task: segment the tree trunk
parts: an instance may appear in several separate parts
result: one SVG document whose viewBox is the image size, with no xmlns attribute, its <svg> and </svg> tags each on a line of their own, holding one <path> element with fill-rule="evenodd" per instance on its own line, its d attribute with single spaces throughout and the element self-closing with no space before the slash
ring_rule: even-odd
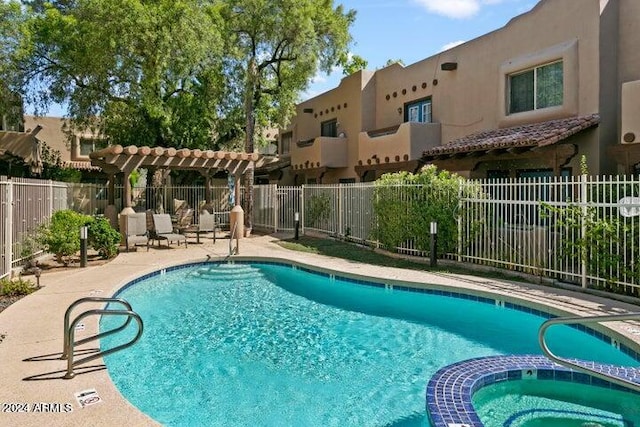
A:
<svg viewBox="0 0 640 427">
<path fill-rule="evenodd" d="M 254 149 L 255 117 L 255 106 L 254 99 L 258 76 L 258 70 L 255 58 L 250 58 L 247 68 L 247 77 L 245 99 L 246 130 L 244 151 L 248 153 L 253 153 Z M 244 216 L 245 222 L 245 230 L 252 230 L 253 214 L 253 192 L 254 170 L 251 168 L 245 172 L 245 212 Z"/>
</svg>

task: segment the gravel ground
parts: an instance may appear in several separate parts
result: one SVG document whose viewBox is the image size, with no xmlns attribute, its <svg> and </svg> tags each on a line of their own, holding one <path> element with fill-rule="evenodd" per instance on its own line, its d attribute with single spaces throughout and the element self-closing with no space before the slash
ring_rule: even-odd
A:
<svg viewBox="0 0 640 427">
<path fill-rule="evenodd" d="M 20 295 L 22 296 L 0 296 L 0 312 L 1 312 L 13 303 L 24 297 L 24 295 Z"/>
</svg>

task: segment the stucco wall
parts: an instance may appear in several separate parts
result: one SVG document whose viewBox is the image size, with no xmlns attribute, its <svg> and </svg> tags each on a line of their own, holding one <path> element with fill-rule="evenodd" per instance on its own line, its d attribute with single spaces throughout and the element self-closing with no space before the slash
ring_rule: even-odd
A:
<svg viewBox="0 0 640 427">
<path fill-rule="evenodd" d="M 640 33 L 636 28 L 640 15 L 640 0 L 541 0 L 532 10 L 513 19 L 504 27 L 458 46 L 407 66 L 395 64 L 376 71 L 373 75 L 361 73 L 345 78 L 340 86 L 300 105 L 326 111 L 327 106 L 348 103 L 350 108 L 338 113 L 338 120 L 348 135 L 349 165 L 355 165 L 357 140 L 353 137 L 358 133 L 396 126 L 405 121 L 405 111 L 408 103 L 427 98 L 432 99 L 432 121 L 441 125 L 441 139 L 442 145 L 475 132 L 580 115 L 601 113 L 600 126 L 574 138 L 579 151 L 569 166 L 576 169 L 581 156 L 586 155 L 591 173 L 615 173 L 615 165 L 606 153 L 607 147 L 620 141 L 620 94 L 622 82 L 640 80 Z M 508 75 L 556 60 L 563 60 L 563 106 L 507 115 Z M 308 115 L 294 119 L 301 139 L 319 136 L 321 120 L 311 120 Z M 352 176 L 350 166 L 347 171 L 334 171 L 326 177 Z M 448 71 L 442 69 L 442 63 L 456 63 L 456 69 Z M 356 108 L 361 108 L 359 117 L 353 116 Z M 365 88 L 358 94 L 357 87 Z"/>
<path fill-rule="evenodd" d="M 25 129 L 33 129 L 38 125 L 42 126 L 42 130 L 38 133 L 37 137 L 40 141 L 44 141 L 52 149 L 60 151 L 62 161 L 68 161 L 72 160 L 71 151 L 71 145 L 68 140 L 62 129 L 64 121 L 63 119 L 56 117 L 37 117 L 24 115 Z"/>
</svg>

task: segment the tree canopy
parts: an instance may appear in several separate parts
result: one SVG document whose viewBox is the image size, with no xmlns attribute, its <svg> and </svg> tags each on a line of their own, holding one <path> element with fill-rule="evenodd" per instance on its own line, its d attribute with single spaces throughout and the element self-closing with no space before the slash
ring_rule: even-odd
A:
<svg viewBox="0 0 640 427">
<path fill-rule="evenodd" d="M 334 7 L 333 0 L 226 0 L 223 15 L 227 24 L 226 50 L 227 84 L 239 103 L 243 103 L 246 116 L 247 139 L 245 149 L 252 150 L 253 128 L 274 124 L 284 124 L 290 117 L 300 92 L 306 88 L 311 78 L 319 71 L 329 72 L 336 66 L 346 61 L 348 49 L 351 39 L 349 28 L 355 18 L 355 10 L 345 11 L 341 5 Z"/>
<path fill-rule="evenodd" d="M 11 1 L 0 3 L 0 82 L 21 94 L 25 101 L 36 108 L 36 114 L 45 113 L 52 102 L 66 105 L 73 129 L 93 127 L 114 143 L 209 148 L 217 142 L 245 137 L 245 150 L 253 151 L 254 140 L 264 127 L 287 123 L 300 94 L 317 71 L 329 72 L 337 65 L 352 66 L 349 29 L 356 13 L 334 5 L 332 0 L 53 0 Z"/>
<path fill-rule="evenodd" d="M 82 128 L 96 127 L 114 143 L 157 146 L 170 144 L 179 147 L 205 147 L 212 141 L 211 129 L 218 115 L 217 105 L 222 92 L 221 54 L 223 45 L 218 7 L 187 0 L 162 0 L 150 2 L 139 0 L 77 0 L 51 3 L 34 2 L 28 19 L 22 26 L 22 40 L 13 57 L 19 71 L 23 93 L 28 101 L 44 112 L 51 102 L 66 103 L 72 125 Z"/>
<path fill-rule="evenodd" d="M 21 8 L 19 3 L 15 2 L 6 3 L 0 1 L 0 126 L 4 117 L 7 123 L 16 124 L 21 122 L 22 109 L 22 105 L 20 97 L 11 87 L 15 88 L 15 82 L 14 77 L 17 73 L 12 60 L 13 54 L 18 48 L 21 39 L 20 26 L 24 18 Z"/>
<path fill-rule="evenodd" d="M 342 65 L 346 59 L 351 37 L 348 29 L 355 19 L 355 10 L 345 11 L 341 4 L 335 7 L 332 0 L 226 0 L 222 13 L 227 24 L 226 39 L 226 67 L 227 85 L 237 105 L 244 103 L 245 137 L 244 151 L 254 152 L 255 138 L 265 126 L 276 124 L 284 125 L 292 114 L 300 92 L 306 88 L 311 78 L 319 71 L 329 72 L 337 65 Z M 251 229 L 253 173 L 251 169 L 245 176 L 246 224 Z"/>
</svg>

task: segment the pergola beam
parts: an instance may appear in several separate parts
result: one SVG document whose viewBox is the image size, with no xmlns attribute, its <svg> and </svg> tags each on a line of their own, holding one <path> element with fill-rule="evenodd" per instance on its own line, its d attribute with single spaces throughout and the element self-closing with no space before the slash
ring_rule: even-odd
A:
<svg viewBox="0 0 640 427">
<path fill-rule="evenodd" d="M 144 147 L 114 145 L 101 150 L 90 153 L 91 164 L 100 167 L 109 174 L 123 173 L 125 177 L 125 208 L 131 207 L 131 189 L 127 187 L 128 178 L 131 172 L 137 168 L 156 168 L 182 170 L 208 171 L 206 177 L 218 170 L 225 170 L 238 178 L 250 169 L 255 168 L 255 164 L 264 162 L 262 156 L 256 153 L 231 152 L 182 148 L 182 149 L 142 146 Z"/>
</svg>

